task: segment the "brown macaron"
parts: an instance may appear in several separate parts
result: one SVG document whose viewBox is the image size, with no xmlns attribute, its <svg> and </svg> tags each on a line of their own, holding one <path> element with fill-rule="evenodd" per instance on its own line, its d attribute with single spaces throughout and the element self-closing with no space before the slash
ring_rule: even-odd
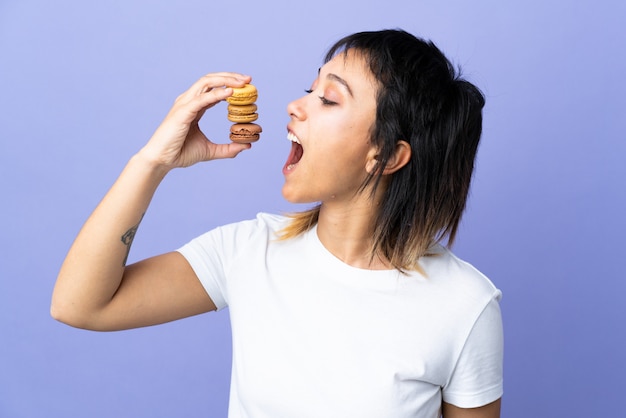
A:
<svg viewBox="0 0 626 418">
<path fill-rule="evenodd" d="M 262 129 L 258 124 L 252 123 L 236 123 L 231 126 L 230 131 L 230 140 L 234 142 L 241 143 L 250 143 L 259 140 Z"/>
</svg>

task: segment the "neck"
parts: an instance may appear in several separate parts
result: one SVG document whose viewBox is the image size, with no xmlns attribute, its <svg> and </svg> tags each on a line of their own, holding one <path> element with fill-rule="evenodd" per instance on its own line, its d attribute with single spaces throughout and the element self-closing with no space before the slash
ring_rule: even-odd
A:
<svg viewBox="0 0 626 418">
<path fill-rule="evenodd" d="M 345 263 L 354 267 L 373 270 L 383 270 L 393 268 L 387 261 L 376 255 L 372 257 L 371 251 L 373 243 L 374 221 L 377 205 L 370 199 L 357 199 L 358 201 L 348 205 L 340 205 L 329 202 L 321 203 L 317 231 L 318 236 L 322 244 L 336 257 Z"/>
</svg>

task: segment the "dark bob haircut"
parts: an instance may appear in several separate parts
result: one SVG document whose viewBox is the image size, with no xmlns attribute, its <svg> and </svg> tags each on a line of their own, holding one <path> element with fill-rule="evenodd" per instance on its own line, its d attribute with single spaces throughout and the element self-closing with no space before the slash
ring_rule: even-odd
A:
<svg viewBox="0 0 626 418">
<path fill-rule="evenodd" d="M 374 191 L 381 183 L 383 170 L 395 151 L 398 141 L 408 141 L 412 151 L 409 163 L 386 179 L 384 195 L 376 218 L 372 255 L 381 254 L 400 270 L 421 270 L 417 264 L 420 257 L 428 254 L 428 249 L 434 244 L 447 238 L 447 245 L 453 244 L 466 203 L 482 128 L 482 109 L 485 103 L 484 95 L 472 84 L 461 78 L 460 73 L 433 43 L 416 37 L 402 30 L 384 30 L 372 32 L 360 32 L 343 38 L 330 48 L 324 62 L 350 50 L 361 55 L 378 83 L 376 119 L 371 133 L 371 142 L 379 150 L 377 167 L 363 186 L 363 191 L 371 184 Z M 319 207 L 294 216 L 290 235 L 295 235 L 309 228 L 317 222 Z"/>
</svg>

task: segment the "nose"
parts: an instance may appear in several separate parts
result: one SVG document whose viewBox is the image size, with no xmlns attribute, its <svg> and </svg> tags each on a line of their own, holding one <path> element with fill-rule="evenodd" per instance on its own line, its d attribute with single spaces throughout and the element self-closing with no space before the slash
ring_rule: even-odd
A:
<svg viewBox="0 0 626 418">
<path fill-rule="evenodd" d="M 306 117 L 306 113 L 304 107 L 304 100 L 306 96 L 300 98 L 289 103 L 287 107 L 287 111 L 290 117 L 299 120 L 304 120 Z"/>
</svg>

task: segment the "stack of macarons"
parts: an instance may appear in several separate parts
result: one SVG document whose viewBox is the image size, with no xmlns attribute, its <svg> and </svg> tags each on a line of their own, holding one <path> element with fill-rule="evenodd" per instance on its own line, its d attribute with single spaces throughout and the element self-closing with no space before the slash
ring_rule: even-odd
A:
<svg viewBox="0 0 626 418">
<path fill-rule="evenodd" d="M 233 88 L 233 94 L 225 100 L 228 102 L 228 120 L 235 123 L 231 126 L 230 133 L 230 137 L 231 141 L 241 143 L 250 143 L 258 140 L 262 131 L 261 127 L 257 123 L 252 123 L 258 119 L 257 106 L 255 103 L 258 97 L 258 93 L 256 87 L 250 84 L 247 84 L 240 88 Z"/>
</svg>

